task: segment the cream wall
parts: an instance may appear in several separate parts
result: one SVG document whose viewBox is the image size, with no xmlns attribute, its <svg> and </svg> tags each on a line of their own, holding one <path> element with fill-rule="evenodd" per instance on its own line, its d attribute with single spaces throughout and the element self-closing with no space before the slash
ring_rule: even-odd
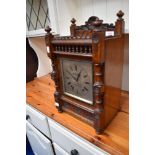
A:
<svg viewBox="0 0 155 155">
<path fill-rule="evenodd" d="M 51 4 L 54 4 L 51 6 L 55 6 L 55 12 L 51 15 L 58 18 L 55 18 L 55 23 L 57 23 L 57 27 L 55 24 L 52 24 L 53 29 L 57 31 L 56 33 L 60 33 L 62 35 L 69 35 L 70 20 L 74 17 L 77 21 L 77 25 L 79 25 L 84 24 L 87 19 L 91 16 L 97 16 L 102 19 L 104 20 L 104 22 L 110 23 L 114 23 L 116 20 L 117 19 L 116 14 L 119 10 L 121 10 L 125 13 L 124 17 L 126 25 L 125 23 L 125 27 L 127 33 L 129 30 L 129 21 L 128 23 L 129 17 L 129 1 L 127 0 L 49 0 Z M 57 28 L 54 27 L 56 26 Z"/>
</svg>

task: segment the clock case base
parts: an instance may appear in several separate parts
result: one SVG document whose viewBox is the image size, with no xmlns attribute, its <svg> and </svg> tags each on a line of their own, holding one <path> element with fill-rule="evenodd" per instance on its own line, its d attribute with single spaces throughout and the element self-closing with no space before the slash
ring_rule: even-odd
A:
<svg viewBox="0 0 155 155">
<path fill-rule="evenodd" d="M 59 106 L 57 108 L 59 112 L 66 112 L 76 117 L 94 127 L 97 134 L 101 134 L 109 123 L 110 123 L 120 109 L 121 86 L 122 82 L 123 59 L 124 43 L 124 21 L 122 17 L 124 14 L 121 10 L 117 14 L 118 18 L 116 21 L 114 26 L 109 24 L 102 24 L 103 21 L 98 18 L 93 16 L 89 18 L 85 25 L 80 26 L 76 26 L 75 19 L 70 20 L 72 23 L 70 28 L 71 34 L 70 36 L 65 36 L 55 37 L 50 33 L 51 29 L 48 27 L 45 29 L 47 33 L 45 37 L 46 45 L 50 50 L 49 56 L 52 62 L 52 66 L 53 70 L 51 76 L 55 83 L 56 90 L 54 95 L 55 99 Z M 60 58 L 68 58 L 78 60 L 84 60 L 91 61 L 93 65 L 93 105 L 90 105 L 83 102 L 72 97 L 70 97 L 64 94 L 62 86 L 62 78 L 60 66 Z M 105 34 L 106 31 L 114 31 L 114 36 L 110 36 L 106 37 Z"/>
</svg>

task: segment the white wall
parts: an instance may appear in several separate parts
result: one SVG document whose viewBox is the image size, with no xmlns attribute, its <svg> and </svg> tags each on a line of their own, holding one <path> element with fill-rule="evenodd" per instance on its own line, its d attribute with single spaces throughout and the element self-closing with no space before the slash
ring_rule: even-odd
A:
<svg viewBox="0 0 155 155">
<path fill-rule="evenodd" d="M 90 16 L 97 16 L 102 19 L 103 19 L 104 22 L 113 23 L 115 23 L 116 19 L 117 19 L 116 14 L 119 10 L 121 10 L 125 13 L 124 17 L 125 21 L 125 28 L 128 33 L 129 29 L 129 20 L 129 0 L 48 0 L 52 3 L 51 4 L 55 5 L 55 13 L 53 13 L 53 16 L 57 16 L 57 18 L 53 18 L 57 24 L 57 28 L 56 29 L 54 24 L 52 25 L 54 30 L 57 30 L 57 33 L 59 33 L 62 35 L 69 35 L 70 20 L 74 17 L 77 21 L 77 25 L 80 25 L 85 23 Z"/>
</svg>

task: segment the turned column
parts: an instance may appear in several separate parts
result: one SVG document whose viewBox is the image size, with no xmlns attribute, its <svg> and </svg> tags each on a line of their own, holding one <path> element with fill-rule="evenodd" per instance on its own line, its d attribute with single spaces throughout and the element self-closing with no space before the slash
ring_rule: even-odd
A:
<svg viewBox="0 0 155 155">
<path fill-rule="evenodd" d="M 105 34 L 102 30 L 101 27 L 103 21 L 102 20 L 98 20 L 93 23 L 93 24 L 95 27 L 94 31 L 93 29 L 92 39 L 93 43 L 92 44 L 93 64 L 93 68 L 94 72 L 93 71 L 94 81 L 94 85 L 93 83 L 94 91 L 94 104 L 95 108 L 94 115 L 94 127 L 97 133 L 100 134 L 102 133 L 104 124 L 104 111 L 103 107 L 104 87 L 103 78 L 104 60 L 105 46 L 105 42 L 104 38 Z"/>
<path fill-rule="evenodd" d="M 57 70 L 58 70 L 57 67 L 56 62 L 57 64 L 56 59 L 56 57 L 54 53 L 53 54 L 54 48 L 51 43 L 54 37 L 51 32 L 51 29 L 48 25 L 45 29 L 46 33 L 47 32 L 45 36 L 45 39 L 47 50 L 48 55 L 51 60 L 52 68 L 53 70 L 51 74 L 51 78 L 54 80 L 55 84 L 55 91 L 54 95 L 55 99 L 55 104 L 59 112 L 62 112 L 62 107 L 60 99 L 60 91 L 59 78 Z"/>
</svg>

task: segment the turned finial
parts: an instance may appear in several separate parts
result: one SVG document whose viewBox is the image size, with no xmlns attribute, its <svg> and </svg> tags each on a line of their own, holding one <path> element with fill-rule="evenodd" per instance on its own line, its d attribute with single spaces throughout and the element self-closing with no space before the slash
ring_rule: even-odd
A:
<svg viewBox="0 0 155 155">
<path fill-rule="evenodd" d="M 45 30 L 47 33 L 51 33 L 50 32 L 52 29 L 48 26 L 46 26 Z"/>
<path fill-rule="evenodd" d="M 118 19 L 118 20 L 122 20 L 124 18 L 122 18 L 124 15 L 124 11 L 123 13 L 121 9 L 116 15 L 117 15 Z"/>
<path fill-rule="evenodd" d="M 72 25 L 75 25 L 76 19 L 74 18 L 73 17 L 71 21 Z"/>
</svg>

